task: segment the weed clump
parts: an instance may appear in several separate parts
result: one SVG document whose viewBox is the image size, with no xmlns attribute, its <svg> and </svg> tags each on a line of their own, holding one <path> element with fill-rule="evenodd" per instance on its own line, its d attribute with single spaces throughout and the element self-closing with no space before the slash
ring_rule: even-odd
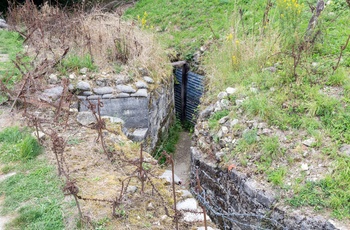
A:
<svg viewBox="0 0 350 230">
<path fill-rule="evenodd" d="M 2 153 L 0 157 L 3 160 L 7 162 L 21 160 L 29 160 L 34 158 L 42 152 L 42 148 L 36 139 L 29 134 L 27 130 L 21 130 L 17 127 L 9 127 L 0 133 L 0 141 L 1 145 L 0 148 Z"/>
</svg>

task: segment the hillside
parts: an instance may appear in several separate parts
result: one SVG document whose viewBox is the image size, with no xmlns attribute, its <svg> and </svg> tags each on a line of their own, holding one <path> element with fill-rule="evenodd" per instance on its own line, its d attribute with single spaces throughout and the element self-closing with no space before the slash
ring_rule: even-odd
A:
<svg viewBox="0 0 350 230">
<path fill-rule="evenodd" d="M 349 153 L 350 145 L 350 70 L 349 19 L 350 5 L 345 1 L 329 1 L 323 6 L 322 1 L 309 2 L 292 0 L 276 1 L 177 1 L 173 2 L 164 0 L 153 1 L 141 0 L 125 14 L 139 21 L 141 27 L 159 34 L 168 48 L 170 54 L 176 53 L 175 59 L 187 59 L 193 64 L 199 56 L 200 69 L 203 69 L 207 80 L 207 90 L 201 108 L 203 112 L 195 130 L 194 140 L 196 144 L 209 159 L 216 159 L 222 169 L 235 166 L 238 171 L 244 172 L 278 193 L 281 200 L 285 205 L 322 214 L 348 223 L 350 216 L 350 176 L 349 172 L 350 162 Z"/>
</svg>

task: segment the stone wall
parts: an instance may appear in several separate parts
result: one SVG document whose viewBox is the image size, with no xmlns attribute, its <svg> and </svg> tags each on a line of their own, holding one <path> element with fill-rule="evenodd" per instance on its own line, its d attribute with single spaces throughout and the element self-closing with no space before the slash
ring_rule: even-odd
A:
<svg viewBox="0 0 350 230">
<path fill-rule="evenodd" d="M 84 112 L 89 110 L 89 103 L 97 105 L 98 101 L 102 102 L 102 107 L 100 107 L 100 115 L 111 117 L 113 121 L 118 122 L 123 124 L 123 131 L 130 139 L 139 142 L 144 141 L 147 151 L 153 151 L 160 138 L 167 132 L 175 117 L 174 112 L 173 79 L 168 82 L 156 85 L 153 79 L 145 75 L 142 80 L 127 84 L 117 82 L 113 85 L 109 82 L 104 84 L 101 80 L 93 82 L 79 81 L 75 87 L 79 94 L 79 103 L 78 108 L 79 112 Z M 97 87 L 92 87 L 92 85 L 97 85 Z"/>
<path fill-rule="evenodd" d="M 242 229 L 246 230 L 255 229 L 289 229 L 308 230 L 312 229 L 319 230 L 348 229 L 339 226 L 332 220 L 327 220 L 319 216 L 308 216 L 300 214 L 297 210 L 292 210 L 279 204 L 276 197 L 271 191 L 267 191 L 255 181 L 248 176 L 235 170 L 228 171 L 217 167 L 216 163 L 204 158 L 205 155 L 197 147 L 191 147 L 191 184 L 192 190 L 203 205 L 207 207 L 208 214 L 214 222 L 216 222 L 221 229 Z M 197 185 L 196 176 L 197 170 L 201 186 L 204 192 L 202 194 L 194 192 Z"/>
</svg>

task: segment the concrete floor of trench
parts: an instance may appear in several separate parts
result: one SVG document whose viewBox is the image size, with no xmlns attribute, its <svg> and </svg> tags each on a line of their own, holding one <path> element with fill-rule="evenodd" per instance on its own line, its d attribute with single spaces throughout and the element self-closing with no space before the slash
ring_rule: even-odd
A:
<svg viewBox="0 0 350 230">
<path fill-rule="evenodd" d="M 184 186 L 187 188 L 189 187 L 190 175 L 191 154 L 190 152 L 191 142 L 191 134 L 188 132 L 181 132 L 180 135 L 179 140 L 176 146 L 175 157 L 174 156 L 175 166 L 175 173 L 182 181 Z M 171 166 L 167 169 L 171 170 Z"/>
</svg>

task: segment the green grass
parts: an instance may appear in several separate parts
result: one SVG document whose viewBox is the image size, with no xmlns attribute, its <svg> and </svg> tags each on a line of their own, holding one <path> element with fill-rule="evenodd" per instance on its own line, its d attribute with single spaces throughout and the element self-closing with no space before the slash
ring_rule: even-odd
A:
<svg viewBox="0 0 350 230">
<path fill-rule="evenodd" d="M 21 74 L 19 70 L 15 66 L 12 61 L 16 60 L 16 55 L 22 52 L 23 48 L 22 49 L 23 38 L 17 33 L 4 30 L 0 30 L 0 55 L 7 55 L 8 60 L 4 61 L 0 61 L 0 79 L 7 87 L 12 88 L 15 83 L 21 78 Z M 0 91 L 0 104 L 1 104 L 7 101 L 7 96 Z M 28 59 L 26 58 L 23 60 L 25 61 Z"/>
<path fill-rule="evenodd" d="M 226 32 L 229 28 L 231 24 L 230 18 L 234 7 L 234 2 L 226 0 L 215 0 L 211 1 L 193 0 L 181 0 L 177 1 L 161 0 L 141 0 L 136 3 L 135 7 L 128 9 L 124 17 L 132 18 L 135 20 L 139 19 L 140 26 L 151 28 L 158 33 L 167 47 L 172 48 L 180 55 L 180 59 L 191 59 L 195 51 L 212 39 L 217 39 L 221 37 L 226 36 Z"/>
<path fill-rule="evenodd" d="M 296 207 L 307 205 L 314 207 L 315 210 L 322 210 L 325 208 L 330 208 L 332 211 L 332 216 L 339 219 L 350 218 L 350 189 L 350 158 L 339 158 L 335 161 L 337 166 L 336 165 L 335 171 L 332 175 L 328 175 L 323 179 L 319 181 L 315 182 L 307 181 L 304 186 L 302 186 L 295 190 L 295 194 L 289 201 L 290 204 Z"/>
<path fill-rule="evenodd" d="M 273 185 L 278 186 L 282 186 L 284 181 L 285 175 L 286 177 L 287 169 L 285 168 L 276 168 L 278 169 L 271 170 L 267 172 L 267 180 L 273 184 Z"/>
<path fill-rule="evenodd" d="M 88 54 L 81 56 L 82 57 L 73 54 L 71 54 L 64 58 L 58 66 L 58 71 L 59 71 L 63 74 L 67 74 L 71 72 L 79 72 L 79 70 L 85 67 L 91 71 L 97 71 L 97 66 L 94 64 L 92 59 L 90 55 Z"/>
<path fill-rule="evenodd" d="M 164 150 L 165 151 L 169 154 L 174 154 L 176 150 L 176 145 L 179 139 L 180 135 L 180 133 L 183 129 L 180 121 L 178 120 L 174 121 L 176 122 L 170 127 L 167 137 L 160 140 L 161 143 L 157 148 L 153 156 L 157 159 L 160 164 L 164 164 L 166 159 L 165 158 L 162 154 Z"/>
<path fill-rule="evenodd" d="M 16 215 L 15 219 L 7 226 L 7 229 L 64 229 L 62 212 L 60 204 L 63 202 L 63 195 L 61 189 L 62 184 L 57 176 L 55 168 L 49 164 L 46 159 L 40 159 L 36 156 L 41 153 L 41 148 L 36 139 L 32 138 L 26 129 L 21 129 L 17 127 L 11 127 L 0 132 L 0 147 L 1 149 L 0 162 L 8 165 L 2 168 L 2 173 L 16 172 L 16 174 L 1 182 L 0 185 L 0 194 L 5 197 L 2 205 L 1 212 L 3 214 Z"/>
<path fill-rule="evenodd" d="M 25 161 L 34 158 L 41 153 L 42 149 L 40 145 L 37 140 L 24 130 L 21 130 L 17 127 L 9 127 L 0 133 L 0 144 L 1 142 L 0 151 L 1 152 L 0 157 L 1 161 L 6 162 L 21 160 Z"/>
</svg>

